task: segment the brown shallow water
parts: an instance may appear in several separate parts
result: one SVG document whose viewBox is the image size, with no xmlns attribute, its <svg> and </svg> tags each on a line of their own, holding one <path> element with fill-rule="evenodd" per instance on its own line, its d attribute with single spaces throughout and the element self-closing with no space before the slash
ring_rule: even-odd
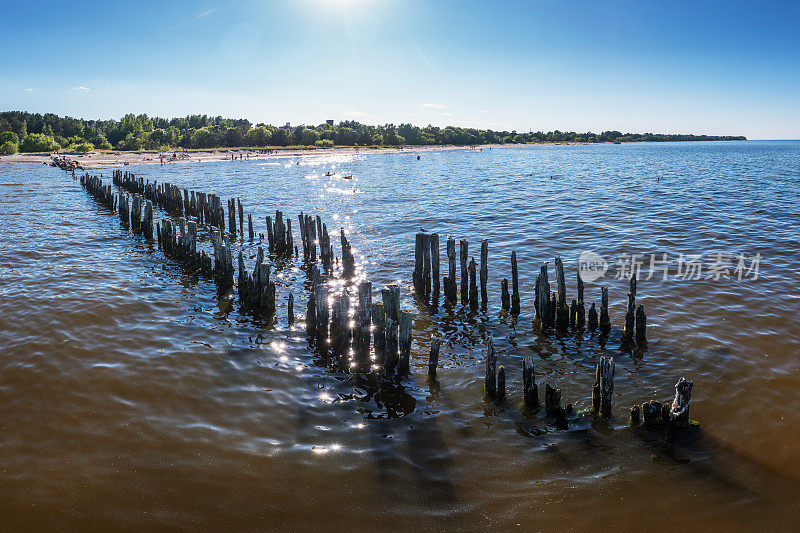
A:
<svg viewBox="0 0 800 533">
<path fill-rule="evenodd" d="M 745 142 L 547 147 L 422 154 L 405 154 L 127 167 L 143 177 L 240 198 L 264 233 L 263 217 L 278 208 L 294 218 L 301 209 L 348 229 L 361 268 L 377 288 L 400 281 L 404 307 L 415 310 L 412 374 L 397 387 L 379 391 L 325 366 L 308 345 L 302 326 L 287 326 L 284 301 L 291 290 L 303 309 L 305 273 L 296 264 L 280 265 L 278 317 L 273 324 L 241 312 L 236 298 L 218 298 L 213 283 L 188 275 L 155 248 L 133 237 L 65 173 L 43 166 L 0 166 L 0 349 L 0 529 L 55 527 L 86 530 L 118 528 L 346 530 L 513 529 L 692 529 L 797 528 L 800 492 L 800 389 L 797 269 L 800 142 Z M 567 268 L 568 293 L 575 293 L 575 261 L 585 249 L 608 258 L 612 322 L 623 321 L 626 282 L 612 278 L 619 254 L 711 254 L 716 251 L 762 255 L 758 279 L 656 279 L 639 281 L 639 299 L 648 312 L 650 341 L 645 352 L 621 348 L 616 330 L 603 348 L 594 338 L 540 338 L 531 326 L 534 278 L 540 263 L 561 254 Z M 481 238 L 489 238 L 489 311 L 474 316 L 442 309 L 430 317 L 410 296 L 414 233 L 420 228 L 469 239 L 474 254 Z M 554 383 L 579 410 L 589 406 L 594 364 L 600 355 L 614 355 L 618 370 L 611 423 L 587 420 L 561 432 L 520 408 L 522 358 L 534 357 L 539 385 Z M 627 407 L 652 398 L 667 400 L 681 375 L 695 381 L 691 418 L 700 421 L 700 432 L 690 440 L 671 446 L 627 426 Z M 483 335 L 493 331 L 500 361 L 509 371 L 509 399 L 502 407 L 483 402 Z M 510 251 L 518 252 L 523 311 L 518 325 L 498 316 L 500 278 L 510 276 Z M 430 336 L 444 338 L 438 384 L 424 379 Z M 599 301 L 599 284 L 587 284 L 587 301 Z M 323 176 L 327 170 L 353 174 L 353 181 Z"/>
</svg>

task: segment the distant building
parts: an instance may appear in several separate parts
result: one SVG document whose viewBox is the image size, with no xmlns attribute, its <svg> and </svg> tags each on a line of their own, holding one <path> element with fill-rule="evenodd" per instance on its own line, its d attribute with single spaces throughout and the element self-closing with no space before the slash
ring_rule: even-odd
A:
<svg viewBox="0 0 800 533">
<path fill-rule="evenodd" d="M 335 125 L 334 124 L 334 120 L 333 119 L 330 119 L 326 120 L 326 123 L 331 126 Z"/>
</svg>

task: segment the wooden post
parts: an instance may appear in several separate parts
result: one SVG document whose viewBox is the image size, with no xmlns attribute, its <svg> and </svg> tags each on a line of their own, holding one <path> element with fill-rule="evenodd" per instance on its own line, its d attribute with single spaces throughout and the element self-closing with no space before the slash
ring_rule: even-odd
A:
<svg viewBox="0 0 800 533">
<path fill-rule="evenodd" d="M 373 336 L 376 355 L 379 361 L 382 362 L 386 344 L 386 315 L 383 303 L 381 302 L 374 302 L 372 306 L 371 318 L 373 326 Z"/>
<path fill-rule="evenodd" d="M 430 251 L 432 271 L 431 271 L 433 287 L 432 290 L 432 299 L 435 305 L 438 303 L 440 292 L 440 255 L 439 236 L 436 232 L 430 235 Z"/>
<path fill-rule="evenodd" d="M 493 338 L 490 332 L 487 337 L 485 367 L 485 394 L 491 398 L 495 398 L 497 392 L 496 387 L 496 368 L 497 360 L 493 344 Z"/>
<path fill-rule="evenodd" d="M 510 301 L 509 286 L 507 278 L 503 278 L 501 282 L 501 310 L 504 312 L 508 312 L 510 309 Z"/>
<path fill-rule="evenodd" d="M 635 326 L 635 298 L 633 293 L 628 293 L 628 304 L 625 319 L 625 323 L 623 337 L 627 340 L 633 339 Z M 635 278 L 631 278 L 633 285 L 634 283 Z"/>
<path fill-rule="evenodd" d="M 682 376 L 675 386 L 675 396 L 669 411 L 669 420 L 672 425 L 679 427 L 685 427 L 689 421 L 689 409 L 691 401 L 691 394 L 694 385 L 692 381 L 688 381 Z"/>
<path fill-rule="evenodd" d="M 636 312 L 635 321 L 635 329 L 636 339 L 640 344 L 646 342 L 646 317 L 643 306 L 639 305 Z"/>
<path fill-rule="evenodd" d="M 370 329 L 372 317 L 372 283 L 369 281 L 361 281 L 358 286 L 358 309 L 356 317 L 356 331 L 354 335 L 354 343 L 361 359 L 368 354 L 370 346 L 370 341 L 371 333 Z"/>
<path fill-rule="evenodd" d="M 640 426 L 640 405 L 634 405 L 630 410 L 630 426 Z"/>
<path fill-rule="evenodd" d="M 237 197 L 238 209 L 239 224 L 240 228 L 240 233 L 243 237 L 244 234 L 243 229 L 243 209 L 242 204 L 240 198 Z"/>
<path fill-rule="evenodd" d="M 556 325 L 559 329 L 564 330 L 568 327 L 570 319 L 569 314 L 569 306 L 566 300 L 566 290 L 563 263 L 560 257 L 555 257 L 555 267 L 557 290 L 556 315 Z"/>
<path fill-rule="evenodd" d="M 535 380 L 535 375 L 533 361 L 530 357 L 523 360 L 523 395 L 525 408 L 534 409 L 539 409 L 538 389 Z"/>
<path fill-rule="evenodd" d="M 412 313 L 405 311 L 399 311 L 399 350 L 400 354 L 399 361 L 399 368 L 402 373 L 407 373 L 410 368 L 410 352 L 412 340 Z"/>
<path fill-rule="evenodd" d="M 577 319 L 578 309 L 577 300 L 573 299 L 570 305 L 569 310 L 569 325 L 572 330 L 576 332 L 577 326 Z"/>
<path fill-rule="evenodd" d="M 661 403 L 655 400 L 651 400 L 651 401 L 643 403 L 641 407 L 642 415 L 645 426 L 651 426 L 659 421 L 661 417 L 662 407 Z"/>
<path fill-rule="evenodd" d="M 319 270 L 314 268 L 314 283 L 316 310 L 316 330 L 318 347 L 321 353 L 325 353 L 328 346 L 328 328 L 329 314 L 328 291 L 326 285 L 322 282 Z"/>
<path fill-rule="evenodd" d="M 445 298 L 446 302 L 450 305 L 455 305 L 457 302 L 456 266 L 455 240 L 452 237 L 448 237 L 446 249 L 448 260 L 448 276 L 445 280 L 444 284 Z"/>
<path fill-rule="evenodd" d="M 478 291 L 476 283 L 476 264 L 474 258 L 472 258 L 469 263 L 468 269 L 469 275 L 469 298 L 470 310 L 473 312 L 477 311 L 478 307 Z"/>
<path fill-rule="evenodd" d="M 496 394 L 496 399 L 499 403 L 501 401 L 505 398 L 506 380 L 505 371 L 502 365 L 498 369 L 497 377 Z"/>
<path fill-rule="evenodd" d="M 516 252 L 512 252 L 511 258 L 512 278 L 511 310 L 511 314 L 514 316 L 518 316 L 520 312 L 520 300 L 519 287 L 518 270 Z"/>
<path fill-rule="evenodd" d="M 294 323 L 294 297 L 291 292 L 288 297 L 287 312 L 288 324 L 291 325 Z"/>
<path fill-rule="evenodd" d="M 417 232 L 415 239 L 415 265 L 412 278 L 414 287 L 418 297 L 421 299 L 423 298 L 422 282 L 423 268 L 423 249 L 425 233 L 423 232 Z"/>
<path fill-rule="evenodd" d="M 550 298 L 550 286 L 548 278 L 548 273 L 547 269 L 548 263 L 545 262 L 541 267 L 539 275 L 537 276 L 535 292 L 536 304 L 536 316 L 542 329 L 546 329 L 553 325 L 553 321 L 555 309 L 553 309 L 553 304 Z"/>
<path fill-rule="evenodd" d="M 555 411 L 560 411 L 561 407 L 561 389 L 551 387 L 549 383 L 546 383 L 545 390 L 545 408 L 548 413 L 551 413 Z"/>
<path fill-rule="evenodd" d="M 432 339 L 428 365 L 428 377 L 435 378 L 437 373 L 437 369 L 440 350 L 440 341 L 436 339 Z"/>
<path fill-rule="evenodd" d="M 598 325 L 598 315 L 596 310 L 595 303 L 592 303 L 588 313 L 588 330 L 592 333 L 597 329 Z"/>
<path fill-rule="evenodd" d="M 601 357 L 600 361 L 596 366 L 595 381 L 592 392 L 593 409 L 604 418 L 609 418 L 611 413 L 611 400 L 613 392 L 614 382 L 615 365 L 612 357 Z"/>
<path fill-rule="evenodd" d="M 468 254 L 468 241 L 465 239 L 461 239 L 460 244 L 461 285 L 461 302 L 462 306 L 468 304 L 468 272 L 467 268 Z"/>
<path fill-rule="evenodd" d="M 381 291 L 384 309 L 386 313 L 385 368 L 391 370 L 396 368 L 398 364 L 398 329 L 400 317 L 399 316 L 399 287 L 396 285 L 389 285 Z"/>
<path fill-rule="evenodd" d="M 601 287 L 601 306 L 599 324 L 600 332 L 606 334 L 611 330 L 611 325 L 609 316 L 608 311 L 608 287 Z"/>
<path fill-rule="evenodd" d="M 480 288 L 481 308 L 486 311 L 488 304 L 487 288 L 488 278 L 488 238 L 481 241 L 480 266 Z"/>
<path fill-rule="evenodd" d="M 424 301 L 428 302 L 431 294 L 431 272 L 432 268 L 431 261 L 431 248 L 430 235 L 426 234 L 423 234 L 422 250 L 423 258 L 422 285 L 422 296 Z"/>
</svg>

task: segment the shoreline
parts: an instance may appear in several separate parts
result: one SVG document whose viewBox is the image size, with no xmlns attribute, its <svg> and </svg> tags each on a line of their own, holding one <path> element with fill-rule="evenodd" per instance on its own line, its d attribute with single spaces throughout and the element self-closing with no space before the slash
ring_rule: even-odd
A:
<svg viewBox="0 0 800 533">
<path fill-rule="evenodd" d="M 272 149 L 271 153 L 259 153 L 261 149 L 253 148 L 194 150 L 149 151 L 135 152 L 93 151 L 81 154 L 58 153 L 42 154 L 26 154 L 22 153 L 0 156 L 0 164 L 43 164 L 50 165 L 56 157 L 77 161 L 83 169 L 149 164 L 161 165 L 160 155 L 164 155 L 164 165 L 239 160 L 239 155 L 245 160 L 262 160 L 292 157 L 342 155 L 361 155 L 450 151 L 476 150 L 517 147 L 605 144 L 609 143 L 560 142 L 558 143 L 536 143 L 516 144 L 456 145 L 395 147 L 344 147 L 301 149 Z M 173 153 L 177 156 L 174 160 Z"/>
</svg>

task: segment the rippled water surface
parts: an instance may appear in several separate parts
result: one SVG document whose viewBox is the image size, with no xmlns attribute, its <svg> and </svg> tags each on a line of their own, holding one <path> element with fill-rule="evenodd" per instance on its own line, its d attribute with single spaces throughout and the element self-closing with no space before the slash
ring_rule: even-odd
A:
<svg viewBox="0 0 800 533">
<path fill-rule="evenodd" d="M 278 314 L 271 323 L 242 311 L 235 295 L 218 296 L 212 282 L 194 276 L 124 229 L 115 215 L 92 200 L 71 176 L 46 166 L 0 166 L 0 349 L 0 517 L 2 529 L 42 526 L 101 531 L 110 527 L 365 530 L 622 528 L 687 526 L 703 530 L 752 527 L 790 529 L 800 527 L 800 432 L 797 413 L 800 402 L 798 255 L 800 248 L 800 142 L 750 142 L 561 146 L 442 152 L 313 157 L 124 168 L 145 178 L 240 199 L 264 234 L 264 217 L 279 208 L 295 220 L 300 211 L 322 215 L 331 227 L 348 231 L 360 268 L 377 290 L 389 283 L 400 283 L 404 308 L 415 311 L 411 374 L 398 385 L 379 389 L 327 366 L 312 350 L 301 324 L 287 325 L 285 300 L 292 291 L 301 316 L 307 299 L 305 271 L 295 262 L 278 265 Z M 532 326 L 534 281 L 541 262 L 564 258 L 569 298 L 574 297 L 577 257 L 584 250 L 593 250 L 611 263 L 607 278 L 612 323 L 623 323 L 627 281 L 613 278 L 623 254 L 662 255 L 730 253 L 761 257 L 757 279 L 683 279 L 675 274 L 640 277 L 638 300 L 648 312 L 648 348 L 625 348 L 616 328 L 604 346 L 594 337 L 540 337 Z M 480 239 L 489 239 L 489 310 L 475 315 L 442 307 L 432 314 L 412 298 L 414 234 L 422 228 L 443 237 L 466 238 L 477 260 Z M 533 357 L 540 387 L 551 382 L 578 411 L 590 407 L 594 365 L 601 354 L 614 356 L 617 368 L 611 421 L 580 417 L 562 432 L 520 407 L 522 358 Z M 697 436 L 676 446 L 628 425 L 628 407 L 650 399 L 668 400 L 680 375 L 695 381 L 691 417 L 701 422 Z M 483 348 L 490 331 L 508 375 L 508 400 L 499 406 L 483 399 Z M 510 252 L 519 259 L 522 313 L 517 323 L 500 315 L 500 280 L 510 277 Z M 438 381 L 425 379 L 431 337 L 443 339 Z M 587 283 L 586 300 L 599 302 L 599 283 Z M 251 268 L 256 245 L 238 241 Z"/>
</svg>

